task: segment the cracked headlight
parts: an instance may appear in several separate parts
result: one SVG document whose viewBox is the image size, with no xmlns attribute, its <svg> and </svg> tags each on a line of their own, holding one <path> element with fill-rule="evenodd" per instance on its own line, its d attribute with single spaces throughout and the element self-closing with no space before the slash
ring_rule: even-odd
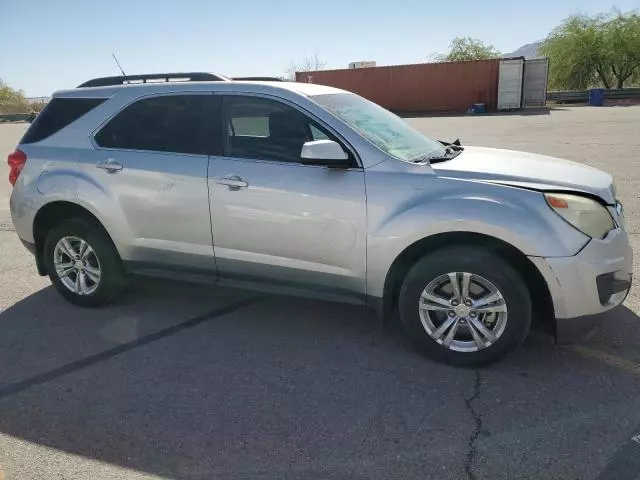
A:
<svg viewBox="0 0 640 480">
<path fill-rule="evenodd" d="M 616 227 L 615 223 L 607 208 L 598 202 L 590 198 L 577 195 L 552 193 L 544 195 L 549 206 L 559 215 L 576 228 L 585 234 L 591 237 L 601 239 L 605 237 L 609 231 Z"/>
</svg>

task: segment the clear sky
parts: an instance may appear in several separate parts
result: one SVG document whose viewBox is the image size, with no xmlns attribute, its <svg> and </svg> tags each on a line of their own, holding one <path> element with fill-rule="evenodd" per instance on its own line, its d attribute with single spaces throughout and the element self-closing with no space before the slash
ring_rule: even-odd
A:
<svg viewBox="0 0 640 480">
<path fill-rule="evenodd" d="M 225 0 L 105 0 L 0 0 L 0 77 L 12 87 L 24 90 L 28 96 L 46 96 L 59 89 L 71 88 L 89 78 L 119 74 L 110 52 L 116 53 L 127 74 L 178 71 L 212 71 L 230 76 L 251 75 L 282 75 L 292 62 L 300 62 L 307 55 L 318 54 L 330 68 L 346 68 L 350 61 L 375 60 L 381 65 L 425 62 L 435 52 L 445 52 L 451 39 L 456 36 L 475 36 L 508 54 L 524 44 L 543 39 L 550 30 L 570 14 L 608 12 L 615 6 L 624 11 L 640 7 L 640 0 L 529 0 L 384 0 Z"/>
</svg>

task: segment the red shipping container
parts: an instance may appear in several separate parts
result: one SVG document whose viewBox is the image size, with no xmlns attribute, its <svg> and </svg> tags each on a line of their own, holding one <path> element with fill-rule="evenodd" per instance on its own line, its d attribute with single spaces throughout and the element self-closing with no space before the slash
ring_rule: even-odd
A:
<svg viewBox="0 0 640 480">
<path fill-rule="evenodd" d="M 352 69 L 328 70 L 296 73 L 296 81 L 332 86 L 353 92 L 379 104 L 390 110 L 400 113 L 455 112 L 464 112 L 476 103 L 485 103 L 488 110 L 496 110 L 500 59 L 418 64 Z"/>
</svg>

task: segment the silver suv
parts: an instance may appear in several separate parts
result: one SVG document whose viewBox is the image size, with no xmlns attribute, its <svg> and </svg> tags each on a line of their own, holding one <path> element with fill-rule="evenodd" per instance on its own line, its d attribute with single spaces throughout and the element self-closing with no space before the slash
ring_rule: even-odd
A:
<svg viewBox="0 0 640 480">
<path fill-rule="evenodd" d="M 10 205 L 16 232 L 35 257 L 39 274 L 48 275 L 59 292 L 72 303 L 91 308 L 115 299 L 129 274 L 169 275 L 173 278 L 213 280 L 216 284 L 317 297 L 373 307 L 385 319 L 397 311 L 408 334 L 430 356 L 453 364 L 470 365 L 496 360 L 523 342 L 534 319 L 554 326 L 557 340 L 564 343 L 590 327 L 598 315 L 622 303 L 631 285 L 632 254 L 611 175 L 587 166 L 529 153 L 459 145 L 427 138 L 390 112 L 354 94 L 315 84 L 230 80 L 198 73 L 95 79 L 75 89 L 58 92 L 33 123 L 9 158 L 13 188 Z"/>
</svg>

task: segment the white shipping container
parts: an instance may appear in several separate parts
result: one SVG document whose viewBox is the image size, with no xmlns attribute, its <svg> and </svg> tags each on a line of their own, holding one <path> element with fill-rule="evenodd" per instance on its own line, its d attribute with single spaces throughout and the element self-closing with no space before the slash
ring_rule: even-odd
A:
<svg viewBox="0 0 640 480">
<path fill-rule="evenodd" d="M 517 109 L 521 108 L 522 104 L 522 91 L 523 81 L 524 59 L 516 59 L 514 60 L 501 60 L 499 70 L 499 78 L 497 108 L 498 110 Z"/>
<path fill-rule="evenodd" d="M 376 61 L 360 61 L 358 62 L 351 62 L 349 65 L 349 69 L 364 68 L 368 68 L 375 67 L 376 65 Z"/>
<path fill-rule="evenodd" d="M 524 69 L 523 94 L 523 107 L 544 107 L 546 104 L 546 100 L 548 77 L 548 58 L 536 58 L 538 59 L 525 60 Z"/>
</svg>

